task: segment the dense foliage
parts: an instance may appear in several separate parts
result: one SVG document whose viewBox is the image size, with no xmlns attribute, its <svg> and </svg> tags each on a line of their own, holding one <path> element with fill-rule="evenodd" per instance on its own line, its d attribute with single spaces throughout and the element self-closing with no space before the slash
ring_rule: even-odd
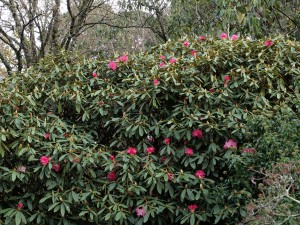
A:
<svg viewBox="0 0 300 225">
<path fill-rule="evenodd" d="M 99 59 L 89 59 L 78 56 L 71 60 L 63 54 L 57 57 L 47 57 L 35 67 L 28 70 L 23 76 L 11 77 L 1 83 L 0 104 L 0 136 L 0 224 L 196 224 L 201 221 L 207 224 L 235 224 L 246 215 L 246 205 L 257 193 L 251 178 L 255 172 L 248 171 L 250 165 L 255 166 L 257 156 L 260 160 L 263 149 L 255 145 L 255 134 L 251 135 L 251 126 L 249 119 L 256 115 L 271 116 L 286 110 L 299 115 L 300 43 L 278 38 L 267 40 L 248 41 L 239 37 L 225 38 L 225 33 L 222 39 L 203 37 L 187 37 L 155 47 L 151 51 L 135 55 L 121 55 L 107 61 Z M 261 159 L 256 165 L 261 167 Z"/>
</svg>

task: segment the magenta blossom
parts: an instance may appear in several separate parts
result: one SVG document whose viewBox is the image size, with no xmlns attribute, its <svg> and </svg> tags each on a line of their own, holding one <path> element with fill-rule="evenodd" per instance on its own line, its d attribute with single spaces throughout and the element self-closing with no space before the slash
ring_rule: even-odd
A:
<svg viewBox="0 0 300 225">
<path fill-rule="evenodd" d="M 161 55 L 160 59 L 163 60 L 165 60 L 165 56 L 163 55 Z"/>
<path fill-rule="evenodd" d="M 140 207 L 137 207 L 135 210 L 137 214 L 138 217 L 144 217 L 146 215 L 146 211 L 144 206 Z"/>
<path fill-rule="evenodd" d="M 109 181 L 115 181 L 117 179 L 117 175 L 115 171 L 112 171 L 108 173 L 107 178 Z"/>
<path fill-rule="evenodd" d="M 171 64 L 176 63 L 178 61 L 176 59 L 172 58 L 169 60 L 170 65 Z"/>
<path fill-rule="evenodd" d="M 52 165 L 52 170 L 58 172 L 59 172 L 60 168 L 60 164 L 55 163 L 55 164 Z"/>
<path fill-rule="evenodd" d="M 231 37 L 231 40 L 235 41 L 236 40 L 240 37 L 239 36 L 235 34 L 234 33 Z"/>
<path fill-rule="evenodd" d="M 114 71 L 116 71 L 117 67 L 117 65 L 114 61 L 110 61 L 108 64 L 108 67 Z"/>
<path fill-rule="evenodd" d="M 135 148 L 131 148 L 131 146 L 127 151 L 128 154 L 132 155 L 136 155 L 137 151 Z"/>
<path fill-rule="evenodd" d="M 197 170 L 195 174 L 196 177 L 200 179 L 203 179 L 205 176 L 205 172 L 201 170 Z"/>
<path fill-rule="evenodd" d="M 193 50 L 191 50 L 191 54 L 192 56 L 196 56 L 197 55 L 197 51 Z"/>
<path fill-rule="evenodd" d="M 158 83 L 160 83 L 158 79 L 154 79 L 153 84 L 156 86 L 160 84 Z"/>
<path fill-rule="evenodd" d="M 266 40 L 264 43 L 265 46 L 269 47 L 273 45 L 273 41 L 269 40 Z"/>
<path fill-rule="evenodd" d="M 117 59 L 121 62 L 127 62 L 128 60 L 128 56 L 125 54 Z"/>
<path fill-rule="evenodd" d="M 226 75 L 225 74 L 224 81 L 224 87 L 227 87 L 228 85 L 229 80 L 230 82 L 230 76 Z"/>
<path fill-rule="evenodd" d="M 49 162 L 50 161 L 50 157 L 44 156 L 43 155 L 40 159 L 40 162 L 42 166 L 46 166 Z"/>
<path fill-rule="evenodd" d="M 205 41 L 206 39 L 206 37 L 204 36 L 200 36 L 199 39 L 199 41 Z"/>
<path fill-rule="evenodd" d="M 18 203 L 17 205 L 17 209 L 20 210 L 23 208 L 23 203 Z"/>
<path fill-rule="evenodd" d="M 97 73 L 96 72 L 92 72 L 94 73 L 92 74 L 94 78 L 97 78 Z"/>
<path fill-rule="evenodd" d="M 220 39 L 225 40 L 223 39 L 227 39 L 227 37 L 228 37 L 226 33 L 222 33 L 220 36 Z"/>
<path fill-rule="evenodd" d="M 190 156 L 194 154 L 193 149 L 189 148 L 186 148 L 185 150 L 185 154 L 188 156 Z"/>
<path fill-rule="evenodd" d="M 112 155 L 108 157 L 113 161 L 114 161 L 115 157 Z"/>
<path fill-rule="evenodd" d="M 184 41 L 183 45 L 186 47 L 187 47 L 191 44 L 187 41 Z"/>
<path fill-rule="evenodd" d="M 164 61 L 163 63 L 162 61 L 159 65 L 160 68 L 164 67 L 165 65 Z"/>
<path fill-rule="evenodd" d="M 199 207 L 195 204 L 191 205 L 189 205 L 188 208 L 189 209 L 191 213 L 192 213 L 196 212 L 194 211 Z"/>
<path fill-rule="evenodd" d="M 147 153 L 150 154 L 154 153 L 155 152 L 155 148 L 153 147 L 147 147 L 146 150 Z"/>
<path fill-rule="evenodd" d="M 237 142 L 233 141 L 235 140 L 229 139 L 224 145 L 223 147 L 225 150 L 233 148 L 236 149 L 237 147 Z"/>
<path fill-rule="evenodd" d="M 167 173 L 168 179 L 170 181 L 172 181 L 174 178 L 174 174 L 170 173 Z"/>
<path fill-rule="evenodd" d="M 196 129 L 192 132 L 192 137 L 201 138 L 203 137 L 203 133 L 202 130 Z"/>
<path fill-rule="evenodd" d="M 45 133 L 44 137 L 46 138 L 44 139 L 49 139 L 50 137 L 50 133 Z"/>
<path fill-rule="evenodd" d="M 164 142 L 166 145 L 170 145 L 170 138 L 166 138 L 165 137 Z"/>
</svg>

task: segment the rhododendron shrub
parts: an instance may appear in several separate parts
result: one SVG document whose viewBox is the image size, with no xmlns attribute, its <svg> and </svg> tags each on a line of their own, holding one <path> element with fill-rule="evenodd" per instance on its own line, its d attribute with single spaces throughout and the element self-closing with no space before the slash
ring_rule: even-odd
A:
<svg viewBox="0 0 300 225">
<path fill-rule="evenodd" d="M 71 58 L 61 55 L 55 57 L 49 56 L 22 75 L 8 78 L 1 82 L 0 103 L 0 222 L 6 224 L 196 224 L 235 224 L 246 215 L 246 205 L 255 194 L 255 186 L 251 181 L 252 173 L 248 172 L 250 164 L 254 165 L 261 151 L 255 144 L 255 138 L 249 134 L 248 119 L 254 115 L 262 115 L 268 111 L 277 114 L 283 105 L 293 112 L 298 113 L 297 97 L 299 92 L 299 43 L 278 38 L 272 40 L 272 45 L 266 46 L 264 40 L 248 41 L 240 37 L 236 41 L 224 40 L 217 37 L 184 37 L 176 43 L 171 41 L 147 52 L 134 55 L 118 55 L 103 59 L 89 59 L 76 56 Z M 245 153 L 244 149 L 254 149 L 253 154 Z M 189 40 L 189 45 L 183 46 L 184 40 Z M 191 49 L 198 53 L 192 55 Z"/>
</svg>

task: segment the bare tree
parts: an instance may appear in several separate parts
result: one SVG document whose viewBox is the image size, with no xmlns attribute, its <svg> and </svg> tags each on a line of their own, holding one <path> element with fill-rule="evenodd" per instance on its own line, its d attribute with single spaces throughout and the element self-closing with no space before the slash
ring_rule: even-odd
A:
<svg viewBox="0 0 300 225">
<path fill-rule="evenodd" d="M 9 50 L 15 57 L 14 61 L 0 50 L 0 59 L 6 70 L 9 75 L 16 71 L 21 72 L 24 68 L 28 68 L 42 58 L 48 53 L 56 54 L 60 49 L 71 50 L 79 36 L 88 29 L 98 24 L 107 24 L 111 22 L 112 10 L 108 3 L 108 0 L 21 0 L 17 1 L 13 0 L 0 0 L 0 40 Z M 98 16 L 89 17 L 94 11 L 98 11 Z"/>
</svg>

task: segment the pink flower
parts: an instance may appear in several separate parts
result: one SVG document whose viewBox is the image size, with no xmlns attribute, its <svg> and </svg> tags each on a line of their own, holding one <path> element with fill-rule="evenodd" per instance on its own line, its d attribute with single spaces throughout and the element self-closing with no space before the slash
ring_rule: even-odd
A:
<svg viewBox="0 0 300 225">
<path fill-rule="evenodd" d="M 26 171 L 26 167 L 24 166 L 19 166 L 17 169 L 18 173 L 19 172 L 25 173 Z"/>
<path fill-rule="evenodd" d="M 146 150 L 147 153 L 150 154 L 154 153 L 155 152 L 155 148 L 153 147 L 147 147 Z"/>
<path fill-rule="evenodd" d="M 59 172 L 60 168 L 60 164 L 53 164 L 52 166 L 52 170 L 55 170 L 53 171 Z"/>
<path fill-rule="evenodd" d="M 45 166 L 49 163 L 50 159 L 50 157 L 44 156 L 43 155 L 40 159 L 40 161 L 41 165 Z"/>
<path fill-rule="evenodd" d="M 164 61 L 163 63 L 162 61 L 159 65 L 160 68 L 164 67 L 165 65 Z"/>
<path fill-rule="evenodd" d="M 193 149 L 189 148 L 186 148 L 185 150 L 185 154 L 188 156 L 190 156 L 194 154 Z"/>
<path fill-rule="evenodd" d="M 128 56 L 125 54 L 117 59 L 121 62 L 127 62 L 128 60 Z"/>
<path fill-rule="evenodd" d="M 228 83 L 230 80 L 230 76 L 226 75 L 225 74 L 224 81 L 224 87 L 227 87 Z"/>
<path fill-rule="evenodd" d="M 18 203 L 17 206 L 18 211 L 19 210 L 23 208 L 23 203 Z"/>
<path fill-rule="evenodd" d="M 165 58 L 165 56 L 163 55 L 159 58 L 162 60 L 166 59 Z"/>
<path fill-rule="evenodd" d="M 236 150 L 237 146 L 237 142 L 233 141 L 235 140 L 230 139 L 224 144 L 223 148 L 226 150 L 231 148 L 235 148 Z"/>
<path fill-rule="evenodd" d="M 214 88 L 212 88 L 208 91 L 210 91 L 210 93 L 214 93 L 215 89 L 214 91 Z"/>
<path fill-rule="evenodd" d="M 205 41 L 206 39 L 206 37 L 204 36 L 200 36 L 199 39 L 199 41 Z"/>
<path fill-rule="evenodd" d="M 127 151 L 128 154 L 132 155 L 136 155 L 137 151 L 135 148 L 131 148 L 131 146 Z"/>
<path fill-rule="evenodd" d="M 270 47 L 272 44 L 273 46 L 273 41 L 269 40 L 266 40 L 264 43 L 265 46 Z"/>
<path fill-rule="evenodd" d="M 97 73 L 96 72 L 92 72 L 94 73 L 92 74 L 94 78 L 97 78 Z"/>
<path fill-rule="evenodd" d="M 244 148 L 242 151 L 242 153 L 248 153 L 252 154 L 256 153 L 256 150 L 252 148 Z"/>
<path fill-rule="evenodd" d="M 186 47 L 187 47 L 191 44 L 187 41 L 184 41 L 183 45 Z"/>
<path fill-rule="evenodd" d="M 166 145 L 170 145 L 170 138 L 166 138 L 165 137 L 164 142 Z"/>
<path fill-rule="evenodd" d="M 115 157 L 112 155 L 108 157 L 113 161 L 114 161 Z"/>
<path fill-rule="evenodd" d="M 117 67 L 117 65 L 114 61 L 110 61 L 108 64 L 108 67 L 114 71 L 116 71 Z"/>
<path fill-rule="evenodd" d="M 235 34 L 233 34 L 231 38 L 231 40 L 235 41 L 236 40 L 240 37 L 239 36 Z"/>
<path fill-rule="evenodd" d="M 191 55 L 196 56 L 197 52 L 198 51 L 192 50 L 191 51 Z"/>
<path fill-rule="evenodd" d="M 192 132 L 192 137 L 202 138 L 203 137 L 203 133 L 202 130 L 196 129 Z"/>
<path fill-rule="evenodd" d="M 177 60 L 173 58 L 170 58 L 169 62 L 170 64 L 178 62 L 177 61 Z"/>
<path fill-rule="evenodd" d="M 167 173 L 168 179 L 170 181 L 172 181 L 174 178 L 174 174 L 170 173 Z"/>
<path fill-rule="evenodd" d="M 158 79 L 154 79 L 153 83 L 155 86 L 159 85 L 159 80 Z"/>
<path fill-rule="evenodd" d="M 115 181 L 117 179 L 117 175 L 115 171 L 112 171 L 108 173 L 107 178 L 109 181 Z"/>
<path fill-rule="evenodd" d="M 203 179 L 205 176 L 205 172 L 201 170 L 197 170 L 195 174 L 196 177 L 200 179 Z"/>
<path fill-rule="evenodd" d="M 222 33 L 220 36 L 220 38 L 223 40 L 228 38 L 226 37 L 228 37 L 226 33 Z"/>
<path fill-rule="evenodd" d="M 140 207 L 137 207 L 135 210 L 137 214 L 138 217 L 144 217 L 146 215 L 146 211 L 144 207 L 144 206 Z"/>
<path fill-rule="evenodd" d="M 192 213 L 196 212 L 194 211 L 199 207 L 195 204 L 191 205 L 189 205 L 188 208 L 189 209 L 191 213 Z"/>
<path fill-rule="evenodd" d="M 50 137 L 50 133 L 47 133 L 44 135 L 45 139 L 49 139 Z"/>
</svg>

